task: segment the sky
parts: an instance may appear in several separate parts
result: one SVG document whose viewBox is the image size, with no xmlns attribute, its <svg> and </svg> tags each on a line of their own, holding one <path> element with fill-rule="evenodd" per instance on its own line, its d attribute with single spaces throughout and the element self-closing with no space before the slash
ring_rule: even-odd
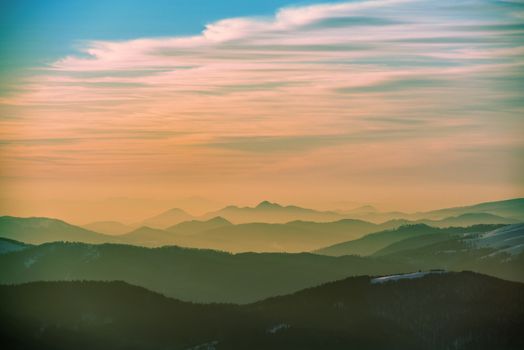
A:
<svg viewBox="0 0 524 350">
<path fill-rule="evenodd" d="M 251 205 L 267 200 L 322 209 L 344 209 L 369 204 L 385 209 L 413 211 L 524 196 L 524 121 L 524 2 L 507 0 L 369 0 L 332 2 L 261 0 L 220 2 L 211 0 L 190 1 L 0 0 L 0 214 L 28 216 L 51 216 L 79 222 L 114 219 L 130 222 L 176 205 L 197 214 L 227 204 Z"/>
</svg>

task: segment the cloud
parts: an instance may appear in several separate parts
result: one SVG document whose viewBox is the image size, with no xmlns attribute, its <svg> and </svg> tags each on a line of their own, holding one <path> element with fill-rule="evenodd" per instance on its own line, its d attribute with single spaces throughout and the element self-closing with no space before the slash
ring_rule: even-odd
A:
<svg viewBox="0 0 524 350">
<path fill-rule="evenodd" d="M 387 80 L 373 85 L 357 87 L 340 88 L 335 91 L 345 93 L 374 93 L 397 92 L 401 92 L 405 90 L 420 89 L 428 89 L 444 87 L 448 85 L 446 80 L 417 78 L 410 79 L 405 79 Z"/>
<path fill-rule="evenodd" d="M 141 174 L 209 179 L 212 174 L 255 176 L 261 165 L 276 171 L 307 168 L 306 162 L 321 164 L 326 173 L 336 172 L 342 179 L 348 170 L 338 165 L 349 163 L 372 180 L 375 160 L 396 167 L 409 169 L 428 164 L 427 154 L 439 159 L 439 164 L 457 164 L 456 156 L 459 146 L 490 139 L 480 151 L 471 155 L 477 164 L 487 161 L 488 149 L 503 139 L 509 141 L 498 148 L 510 150 L 519 145 L 524 106 L 519 100 L 524 74 L 524 23 L 520 4 L 487 0 L 362 0 L 283 8 L 266 17 L 228 18 L 206 25 L 200 34 L 181 37 L 144 38 L 122 41 L 93 40 L 80 43 L 80 51 L 42 67 L 35 67 L 34 73 L 18 84 L 16 93 L 0 96 L 2 108 L 9 111 L 9 118 L 0 119 L 0 141 L 11 153 L 9 171 L 80 176 L 84 174 L 127 174 L 130 168 Z M 18 166 L 17 160 L 27 159 L 29 153 L 32 159 L 60 159 L 65 154 L 75 154 L 63 160 L 61 168 Z M 474 177 L 465 166 L 464 174 Z"/>
</svg>

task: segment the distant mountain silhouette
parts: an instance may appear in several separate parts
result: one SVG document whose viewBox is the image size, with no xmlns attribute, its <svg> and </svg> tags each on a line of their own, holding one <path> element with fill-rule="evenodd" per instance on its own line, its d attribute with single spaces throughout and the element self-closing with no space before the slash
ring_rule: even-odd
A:
<svg viewBox="0 0 524 350">
<path fill-rule="evenodd" d="M 268 201 L 264 201 L 253 207 L 245 207 L 229 206 L 214 212 L 203 215 L 202 219 L 207 219 L 218 216 L 222 217 L 236 224 L 247 223 L 284 223 L 295 220 L 314 221 L 326 222 L 339 220 L 345 218 L 342 214 L 332 211 L 319 211 L 291 205 L 289 206 L 283 206 L 276 203 L 272 203 Z"/>
<path fill-rule="evenodd" d="M 455 216 L 471 213 L 487 213 L 512 219 L 520 222 L 524 222 L 524 198 L 514 198 L 516 199 L 503 200 L 501 201 L 487 202 L 469 206 L 449 208 L 442 209 L 421 213 L 415 214 L 428 219 L 441 219 L 446 217 Z"/>
<path fill-rule="evenodd" d="M 81 226 L 84 228 L 96 232 L 109 235 L 119 235 L 123 234 L 128 233 L 133 230 L 133 227 L 124 224 L 116 221 L 98 221 L 100 222 L 95 222 L 84 225 Z"/>
<path fill-rule="evenodd" d="M 486 213 L 468 213 L 449 217 L 437 220 L 425 219 L 415 220 L 397 219 L 388 221 L 380 225 L 384 226 L 391 224 L 395 226 L 410 224 L 425 224 L 430 226 L 443 228 L 448 227 L 466 227 L 481 224 L 514 224 L 519 222 L 519 220 L 507 218 L 492 214 Z"/>
<path fill-rule="evenodd" d="M 424 212 L 408 213 L 395 211 L 391 212 L 382 212 L 371 206 L 364 206 L 348 211 L 320 211 L 292 205 L 286 206 L 264 200 L 254 207 L 240 207 L 232 205 L 223 208 L 200 216 L 194 217 L 180 209 L 174 208 L 156 216 L 145 220 L 134 226 L 147 226 L 164 229 L 184 221 L 196 220 L 206 221 L 215 217 L 221 217 L 235 224 L 248 223 L 286 223 L 290 221 L 304 221 L 325 222 L 336 221 L 344 219 L 358 219 L 372 222 L 377 224 L 392 220 L 406 220 L 413 223 L 426 223 L 440 227 L 469 225 L 481 223 L 492 224 L 510 224 L 524 221 L 524 197 L 509 200 L 490 202 L 469 206 L 442 209 Z M 474 214 L 478 217 L 476 222 L 474 217 L 467 217 Z"/>
<path fill-rule="evenodd" d="M 59 220 L 46 218 L 30 218 L 0 217 L 0 236 L 36 244 L 57 241 L 84 242 L 89 243 L 122 243 L 154 247 L 170 245 L 222 250 L 235 252 L 248 251 L 263 251 L 294 252 L 307 251 L 338 242 L 360 237 L 364 234 L 375 231 L 381 226 L 357 220 L 343 220 L 336 222 L 321 223 L 297 221 L 284 224 L 277 224 L 257 223 L 234 225 L 223 218 L 217 217 L 204 221 L 191 220 L 170 227 L 166 230 L 144 226 L 135 229 L 128 233 L 119 235 L 105 235 L 63 222 Z"/>
<path fill-rule="evenodd" d="M 432 226 L 442 227 L 465 226 L 469 226 L 481 224 L 515 224 L 521 221 L 515 219 L 507 218 L 492 214 L 486 213 L 466 213 L 457 216 L 447 217 L 443 219 L 437 220 L 419 220 L 415 222 L 420 222 L 425 223 Z"/>
<path fill-rule="evenodd" d="M 200 305 L 173 300 L 147 290 L 120 282 L 38 282 L 16 286 L 0 286 L 0 312 L 2 344 L 8 348 L 55 349 L 232 349 L 328 349 L 391 350 L 484 349 L 511 350 L 524 348 L 522 332 L 524 325 L 524 285 L 468 272 L 418 274 L 417 278 L 396 278 L 379 283 L 367 276 L 351 278 L 244 306 L 216 304 Z"/>
<path fill-rule="evenodd" d="M 164 229 L 182 222 L 195 219 L 194 217 L 183 210 L 176 208 L 172 208 L 158 215 L 149 218 L 144 220 L 135 226 L 148 226 L 148 227 Z"/>
<path fill-rule="evenodd" d="M 118 236 L 119 242 L 154 247 L 166 245 L 171 245 L 236 252 L 250 251 L 255 252 L 298 252 L 309 251 L 330 244 L 360 237 L 365 234 L 379 230 L 382 226 L 358 220 L 347 219 L 334 222 L 320 223 L 315 222 L 295 221 L 283 224 L 253 223 L 234 225 L 222 217 L 216 217 L 205 221 L 194 220 L 180 223 L 165 230 L 143 227 L 124 235 Z"/>
<path fill-rule="evenodd" d="M 461 226 L 479 223 L 488 223 L 492 224 L 499 223 L 505 223 L 507 224 L 519 222 L 524 222 L 524 197 L 506 200 L 489 202 L 468 206 L 448 208 L 415 213 L 395 212 L 383 212 L 379 211 L 374 208 L 358 208 L 354 210 L 342 212 L 341 214 L 348 217 L 379 223 L 391 220 L 396 220 L 401 219 L 413 222 L 426 223 L 431 224 L 429 220 L 433 220 L 436 225 L 440 227 L 460 225 Z M 439 221 L 453 217 L 459 217 L 466 214 L 490 214 L 496 216 L 487 221 L 488 217 L 485 217 L 478 222 L 465 221 L 452 223 L 452 222 L 445 223 L 445 222 L 440 223 L 434 221 Z M 462 220 L 469 220 L 466 216 Z"/>
<path fill-rule="evenodd" d="M 231 225 L 223 225 L 193 234 L 189 237 L 181 237 L 177 234 L 176 243 L 184 246 L 216 249 L 234 252 L 250 251 L 257 252 L 297 252 L 308 251 L 327 244 L 360 237 L 364 234 L 375 231 L 380 226 L 357 220 L 342 220 L 337 222 L 319 223 L 313 222 L 295 221 L 284 224 L 254 223 Z M 176 229 L 170 231 L 176 233 Z"/>
<path fill-rule="evenodd" d="M 315 250 L 335 244 L 361 238 L 363 235 L 384 230 L 395 229 L 402 225 L 416 223 L 422 221 L 393 220 L 380 224 L 351 219 L 344 219 L 332 222 L 313 222 L 296 220 L 284 224 L 252 223 L 235 225 L 221 217 L 215 217 L 205 221 L 196 220 L 186 221 L 172 226 L 164 230 L 146 226 L 138 227 L 127 233 L 118 235 L 107 235 L 92 231 L 54 219 L 44 218 L 30 218 L 0 217 L 0 238 L 3 232 L 5 237 L 35 244 L 56 241 L 64 241 L 94 243 L 121 243 L 153 247 L 168 245 L 174 245 L 207 249 L 215 249 L 233 252 L 251 251 L 256 252 L 298 252 Z M 495 221 L 498 217 L 487 214 L 464 214 L 468 219 L 463 221 L 461 217 L 435 221 L 423 220 L 423 222 L 446 227 L 460 222 L 472 222 L 476 220 Z M 370 254 L 369 252 L 345 251 L 340 254 Z M 385 247 L 378 245 L 377 250 Z M 386 240 L 384 244 L 393 243 Z M 393 237 L 388 234 L 388 240 Z"/>
<path fill-rule="evenodd" d="M 63 221 L 55 219 L 34 217 L 28 218 L 21 218 L 8 216 L 4 216 L 0 218 L 0 236 L 6 238 L 17 240 L 25 243 L 38 244 L 53 241 L 71 241 L 91 243 L 99 243 L 116 241 L 114 237 L 94 232 L 77 226 L 71 225 Z"/>
<path fill-rule="evenodd" d="M 126 234 L 122 235 L 118 237 L 119 241 L 124 243 L 142 246 L 153 247 L 157 247 L 167 245 L 173 245 L 174 243 L 173 235 L 168 232 L 164 230 L 150 227 L 146 226 L 142 226 Z"/>
<path fill-rule="evenodd" d="M 167 228 L 166 231 L 174 233 L 181 235 L 190 235 L 195 234 L 209 230 L 215 229 L 223 227 L 228 227 L 232 225 L 229 221 L 219 216 L 204 221 L 197 220 L 185 221 Z"/>
</svg>

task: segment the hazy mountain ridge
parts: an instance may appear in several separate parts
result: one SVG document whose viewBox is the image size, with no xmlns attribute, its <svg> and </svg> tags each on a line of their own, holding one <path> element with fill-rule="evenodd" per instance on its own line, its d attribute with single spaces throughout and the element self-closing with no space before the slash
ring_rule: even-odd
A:
<svg viewBox="0 0 524 350">
<path fill-rule="evenodd" d="M 364 256 L 371 255 L 390 245 L 408 238 L 417 237 L 424 235 L 430 235 L 446 233 L 470 233 L 487 232 L 499 227 L 501 225 L 476 225 L 463 228 L 461 227 L 455 227 L 441 228 L 429 226 L 425 224 L 412 224 L 399 227 L 395 229 L 376 232 L 366 235 L 358 239 L 340 243 L 316 250 L 315 253 L 334 256 L 351 255 L 359 255 Z"/>
<path fill-rule="evenodd" d="M 222 226 L 199 232 L 184 238 L 177 236 L 181 245 L 193 247 L 216 249 L 237 252 L 247 251 L 260 252 L 298 252 L 309 251 L 323 245 L 323 242 L 338 242 L 359 237 L 374 231 L 380 226 L 355 220 L 343 220 L 335 222 L 323 223 L 293 221 L 285 224 L 265 223 L 251 223 Z"/>
<path fill-rule="evenodd" d="M 434 226 L 444 227 L 451 226 L 466 226 L 483 223 L 498 224 L 510 224 L 524 221 L 524 198 L 518 198 L 509 200 L 481 203 L 476 205 L 441 209 L 424 212 L 409 213 L 399 212 L 382 212 L 371 206 L 366 206 L 347 211 L 322 211 L 300 207 L 292 205 L 285 206 L 275 203 L 264 201 L 253 207 L 240 207 L 232 205 L 198 216 L 194 216 L 178 208 L 173 208 L 143 221 L 129 225 L 116 222 L 96 222 L 81 226 L 102 233 L 115 234 L 124 233 L 127 226 L 127 232 L 142 226 L 148 226 L 154 228 L 166 229 L 185 221 L 207 221 L 216 217 L 221 217 L 234 224 L 251 223 L 287 223 L 291 221 L 329 222 L 347 219 L 362 220 L 378 224 L 385 224 L 389 221 L 404 220 L 404 224 L 411 223 L 424 223 Z"/>
<path fill-rule="evenodd" d="M 476 274 L 463 272 L 457 273 L 431 274 L 415 279 L 373 284 L 369 277 L 355 277 L 244 306 L 228 305 L 202 305 L 180 302 L 140 288 L 119 282 L 40 282 L 15 286 L 0 286 L 0 317 L 3 342 L 13 348 L 28 347 L 43 349 L 88 349 L 92 348 L 135 349 L 167 348 L 178 349 L 372 349 L 516 349 L 524 346 L 521 330 L 524 326 L 524 285 Z"/>
<path fill-rule="evenodd" d="M 285 206 L 267 201 L 263 201 L 254 207 L 245 207 L 229 206 L 214 212 L 203 215 L 202 219 L 207 219 L 218 216 L 222 217 L 236 224 L 249 223 L 256 223 L 260 222 L 267 223 L 284 223 L 295 220 L 318 221 L 326 222 L 339 220 L 344 218 L 342 214 L 332 211 L 319 211 L 312 209 L 304 208 L 292 205 Z"/>
<path fill-rule="evenodd" d="M 449 216 L 455 216 L 470 213 L 489 213 L 495 215 L 517 220 L 521 222 L 524 221 L 524 198 L 515 198 L 506 200 L 498 201 L 486 202 L 468 206 L 448 208 L 440 209 L 422 213 L 417 213 L 417 215 L 424 215 L 429 218 L 443 218 Z"/>
<path fill-rule="evenodd" d="M 342 220 L 338 222 L 323 223 L 305 222 L 292 222 L 285 224 L 254 223 L 234 225 L 222 218 L 213 218 L 207 221 L 190 221 L 181 223 L 164 230 L 143 226 L 123 235 L 104 235 L 75 226 L 56 219 L 0 217 L 0 238 L 5 231 L 5 238 L 17 239 L 36 244 L 55 241 L 70 241 L 92 243 L 122 243 L 155 247 L 167 245 L 176 245 L 208 249 L 216 249 L 236 252 L 245 251 L 255 251 L 262 252 L 267 251 L 292 252 L 309 251 L 326 245 L 359 237 L 367 233 L 375 231 L 380 226 L 357 220 Z"/>
<path fill-rule="evenodd" d="M 478 251 L 483 252 L 487 249 L 491 250 L 489 256 L 494 256 L 502 254 L 506 255 L 508 259 L 521 254 L 524 250 L 524 224 L 514 224 L 512 225 L 507 225 L 486 231 L 487 226 L 483 225 L 472 226 L 469 230 L 460 231 L 455 229 L 451 230 L 442 230 L 437 234 L 429 234 L 406 238 L 395 242 L 372 254 L 374 256 L 382 256 L 400 253 L 403 251 L 410 251 L 416 248 L 432 247 L 437 247 L 441 244 L 449 244 L 453 242 L 464 246 L 463 251 Z M 447 253 L 453 253 L 453 251 L 448 250 Z"/>
<path fill-rule="evenodd" d="M 42 280 L 120 280 L 184 300 L 207 302 L 250 302 L 271 296 L 289 293 L 318 284 L 359 274 L 384 274 L 408 271 L 413 268 L 408 265 L 400 265 L 375 259 L 347 256 L 337 258 L 305 253 L 298 254 L 276 253 L 246 253 L 232 254 L 218 251 L 182 248 L 178 247 L 146 248 L 134 246 L 111 244 L 94 245 L 79 243 L 69 243 L 56 242 L 31 247 L 22 251 L 0 255 L 0 283 L 19 283 Z"/>
<path fill-rule="evenodd" d="M 227 226 L 232 226 L 233 224 L 229 221 L 219 216 L 217 216 L 212 218 L 205 221 L 197 220 L 185 221 L 175 225 L 166 228 L 166 231 L 185 235 L 198 233 L 209 230 Z"/>
<path fill-rule="evenodd" d="M 0 236 L 34 244 L 55 241 L 74 241 L 90 243 L 122 243 L 153 247 L 172 245 L 239 252 L 243 251 L 266 252 L 297 252 L 318 250 L 336 244 L 341 247 L 348 241 L 356 240 L 367 234 L 397 228 L 403 225 L 424 224 L 437 227 L 464 226 L 481 223 L 511 224 L 516 220 L 501 217 L 494 214 L 472 212 L 437 220 L 429 219 L 412 221 L 404 219 L 389 220 L 381 224 L 372 223 L 357 219 L 341 219 L 336 221 L 320 222 L 294 220 L 283 223 L 253 222 L 240 224 L 234 224 L 224 216 L 214 216 L 204 221 L 195 219 L 180 222 L 165 229 L 143 226 L 135 227 L 128 233 L 107 235 L 69 224 L 58 219 L 42 218 L 30 218 L 0 217 Z M 275 203 L 263 202 L 253 208 L 247 207 L 241 208 L 230 206 L 223 214 L 227 214 L 228 210 L 267 215 L 281 212 L 286 217 L 316 213 L 314 210 L 291 206 L 282 206 Z M 174 209 L 144 221 L 162 226 L 174 221 L 179 221 L 192 216 L 178 209 Z M 504 209 L 506 213 L 520 209 L 521 199 L 481 204 L 471 208 L 478 209 Z M 376 247 L 375 251 L 343 250 L 339 254 L 371 254 L 394 241 L 390 241 Z M 111 228 L 112 232 L 132 227 L 114 222 L 97 223 Z M 455 208 L 440 210 L 446 212 L 457 212 Z M 434 232 L 433 228 L 423 227 L 426 232 Z M 334 212 L 320 212 L 323 214 L 333 215 Z M 457 210 L 462 211 L 472 207 L 464 207 Z M 349 244 L 354 246 L 359 241 Z"/>
<path fill-rule="evenodd" d="M 98 233 L 113 235 L 119 235 L 131 232 L 133 229 L 133 227 L 116 221 L 101 221 L 97 222 L 94 222 L 87 224 L 81 226 L 81 227 L 91 231 L 100 232 Z"/>
<path fill-rule="evenodd" d="M 21 218 L 9 216 L 2 216 L 0 219 L 0 237 L 12 239 L 26 243 L 39 244 L 52 241 L 80 241 L 88 243 L 97 243 L 112 242 L 116 241 L 114 236 L 105 235 L 76 226 L 57 219 L 33 217 L 27 218 Z"/>
<path fill-rule="evenodd" d="M 494 201 L 466 206 L 447 208 L 412 213 L 393 211 L 395 212 L 383 212 L 379 211 L 374 208 L 357 208 L 357 210 L 342 212 L 346 215 L 356 218 L 377 223 L 399 219 L 408 220 L 423 223 L 427 220 L 425 223 L 431 224 L 430 221 L 440 221 L 447 218 L 455 217 L 459 217 L 465 214 L 490 214 L 512 221 L 510 222 L 484 222 L 487 223 L 509 223 L 524 222 L 524 198 L 516 198 L 506 200 Z"/>
<path fill-rule="evenodd" d="M 463 270 L 473 270 L 497 276 L 509 280 L 524 281 L 524 224 L 516 224 L 501 227 L 497 229 L 486 232 L 452 233 L 427 235 L 409 238 L 396 242 L 372 255 L 387 260 L 419 267 L 419 269 L 434 268 L 446 269 L 458 271 Z"/>
<path fill-rule="evenodd" d="M 25 243 L 10 239 L 0 237 L 0 255 L 8 253 L 22 250 L 27 248 L 31 246 L 30 245 Z"/>
<path fill-rule="evenodd" d="M 372 256 L 362 257 L 347 255 L 336 257 L 305 253 L 298 254 L 280 253 L 246 253 L 232 254 L 218 251 L 169 247 L 151 249 L 134 246 L 110 244 L 94 245 L 75 243 L 49 243 L 0 256 L 0 283 L 18 283 L 39 280 L 62 280 L 77 279 L 100 280 L 122 280 L 184 300 L 249 302 L 266 297 L 290 292 L 316 284 L 353 275 L 402 273 L 422 269 L 472 270 L 511 280 L 524 281 L 524 254 L 521 249 L 521 240 L 524 235 L 523 225 L 507 226 L 493 230 L 492 226 L 479 225 L 475 227 L 445 229 L 431 228 L 420 224 L 368 235 L 359 241 L 370 241 L 373 249 L 367 252 Z M 513 238 L 508 244 L 499 244 L 507 237 L 506 232 Z M 494 240 L 492 232 L 499 232 L 500 239 Z M 491 237 L 488 242 L 478 243 L 483 237 Z M 516 232 L 512 227 L 520 227 Z"/>
<path fill-rule="evenodd" d="M 152 217 L 146 219 L 141 222 L 132 226 L 146 226 L 154 228 L 160 228 L 162 229 L 184 221 L 194 220 L 194 217 L 183 210 L 178 208 L 173 208 L 164 212 Z"/>
</svg>

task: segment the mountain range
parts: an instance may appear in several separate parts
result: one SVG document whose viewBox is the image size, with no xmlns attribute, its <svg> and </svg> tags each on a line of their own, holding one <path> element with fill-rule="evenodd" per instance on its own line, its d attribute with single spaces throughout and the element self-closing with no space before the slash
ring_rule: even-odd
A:
<svg viewBox="0 0 524 350">
<path fill-rule="evenodd" d="M 524 198 L 516 198 L 506 200 L 487 202 L 466 206 L 439 209 L 421 212 L 410 213 L 400 212 L 382 212 L 371 206 L 365 206 L 354 210 L 341 212 L 344 215 L 351 217 L 373 222 L 378 223 L 390 220 L 401 219 L 413 221 L 422 220 L 427 220 L 438 221 L 446 218 L 462 216 L 466 214 L 489 214 L 508 219 L 513 220 L 512 223 L 519 222 L 524 222 Z M 505 223 L 503 222 L 488 222 L 491 223 Z M 461 222 L 460 226 L 465 225 Z"/>
<path fill-rule="evenodd" d="M 81 243 L 68 243 L 56 242 L 33 246 L 29 246 L 22 250 L 0 255 L 0 283 L 22 283 L 34 281 L 95 280 L 107 281 L 120 280 L 171 296 L 182 300 L 200 302 L 225 302 L 246 303 L 277 295 L 285 294 L 330 281 L 360 274 L 387 274 L 413 270 L 412 266 L 376 259 L 352 256 L 332 257 L 306 253 L 295 254 L 281 253 L 245 253 L 233 254 L 210 250 L 190 249 L 177 247 L 147 248 L 127 245 L 113 244 L 94 245 Z"/>
<path fill-rule="evenodd" d="M 388 221 L 382 224 L 375 224 L 359 220 L 345 219 L 333 222 L 319 222 L 294 221 L 283 224 L 255 223 L 241 224 L 234 224 L 223 218 L 217 217 L 204 221 L 193 220 L 180 223 L 164 229 L 160 229 L 143 226 L 128 233 L 117 235 L 103 234 L 72 225 L 57 219 L 41 218 L 30 218 L 0 217 L 0 237 L 23 241 L 27 243 L 36 244 L 57 241 L 65 241 L 91 243 L 115 243 L 130 244 L 151 247 L 170 245 L 237 252 L 249 251 L 258 252 L 299 252 L 315 250 L 330 245 L 357 239 L 369 233 L 410 225 L 411 221 L 399 220 Z M 424 230 L 433 230 L 429 226 L 420 224 Z"/>
<path fill-rule="evenodd" d="M 229 207 L 197 217 L 176 208 L 130 225 L 112 221 L 94 223 L 81 227 L 57 219 L 0 217 L 0 333 L 3 345 L 11 349 L 85 349 L 100 348 L 123 349 L 348 349 L 521 349 L 524 344 L 521 330 L 524 325 L 524 225 L 522 217 L 522 199 L 518 199 L 422 213 L 383 213 L 368 206 L 348 212 L 322 211 L 263 202 L 255 207 Z"/>
<path fill-rule="evenodd" d="M 366 249 L 366 256 L 345 255 L 339 256 L 319 255 L 330 253 L 322 250 L 315 253 L 243 253 L 233 254 L 216 251 L 175 247 L 149 248 L 117 244 L 103 244 L 99 245 L 58 242 L 26 247 L 0 256 L 0 283 L 20 283 L 42 280 L 121 280 L 183 300 L 202 302 L 229 302 L 244 303 L 291 292 L 321 283 L 354 275 L 403 273 L 423 269 L 444 269 L 452 271 L 472 270 L 511 280 L 524 282 L 524 254 L 521 248 L 524 237 L 524 224 L 504 226 L 491 226 L 481 225 L 468 228 L 441 229 L 424 227 L 420 225 L 402 227 L 398 229 L 370 234 L 361 239 L 353 241 L 353 248 Z"/>
<path fill-rule="evenodd" d="M 411 238 L 415 237 L 419 238 L 428 235 L 432 237 L 436 237 L 449 239 L 450 234 L 461 237 L 465 234 L 471 233 L 486 232 L 501 226 L 499 225 L 475 225 L 464 228 L 456 227 L 441 228 L 429 226 L 425 224 L 413 224 L 401 226 L 395 229 L 382 231 L 370 234 L 358 239 L 340 243 L 331 246 L 316 250 L 315 252 L 321 254 L 334 256 L 351 255 L 356 255 L 367 256 L 387 247 L 391 244 Z"/>
<path fill-rule="evenodd" d="M 120 243 L 154 247 L 169 245 L 177 245 L 189 247 L 217 249 L 234 252 L 249 251 L 263 252 L 268 251 L 291 252 L 309 251 L 330 244 L 360 237 L 365 234 L 375 231 L 383 226 L 356 220 L 342 220 L 337 222 L 321 223 L 296 221 L 283 224 L 253 223 L 235 225 L 220 217 L 204 221 L 193 220 L 174 225 L 164 230 L 144 226 L 122 235 L 112 235 L 102 234 L 69 224 L 60 220 L 45 218 L 30 218 L 0 217 L 0 237 L 18 240 L 28 243 L 35 244 L 58 241 L 65 241 L 91 243 Z"/>
<path fill-rule="evenodd" d="M 240 207 L 231 205 L 216 211 L 199 216 L 193 216 L 181 209 L 174 208 L 153 217 L 128 225 L 116 222 L 95 222 L 82 226 L 87 229 L 106 234 L 121 234 L 129 232 L 142 226 L 148 226 L 154 228 L 164 229 L 182 222 L 194 220 L 205 221 L 217 217 L 221 217 L 235 224 L 250 223 L 286 223 L 292 221 L 301 221 L 324 222 L 337 221 L 345 219 L 356 219 L 371 222 L 377 224 L 392 220 L 404 220 L 405 222 L 424 223 L 434 226 L 444 227 L 449 226 L 465 226 L 483 223 L 511 224 L 524 221 L 524 197 L 515 199 L 483 203 L 470 206 L 442 209 L 424 212 L 411 213 L 395 212 L 382 212 L 370 206 L 366 206 L 348 211 L 320 211 L 291 205 L 285 206 L 267 201 L 263 201 L 254 207 Z"/>
<path fill-rule="evenodd" d="M 3 345 L 10 349 L 32 348 L 37 349 L 216 349 L 355 349 L 393 350 L 430 349 L 490 349 L 507 350 L 524 348 L 524 306 L 524 285 L 468 272 L 452 273 L 438 271 L 397 276 L 375 277 L 364 276 L 345 279 L 295 293 L 245 305 L 211 304 L 205 305 L 181 302 L 144 289 L 121 282 L 37 282 L 13 286 L 0 286 L 0 333 Z"/>
<path fill-rule="evenodd" d="M 367 234 L 414 224 L 423 224 L 439 228 L 464 227 L 479 224 L 515 224 L 517 219 L 504 217 L 489 213 L 467 213 L 440 219 L 426 219 L 410 220 L 398 218 L 378 224 L 357 219 L 339 219 L 335 221 L 316 221 L 294 220 L 283 223 L 256 222 L 256 219 L 267 219 L 271 216 L 280 220 L 299 217 L 332 218 L 335 212 L 317 212 L 313 210 L 290 206 L 285 207 L 274 203 L 263 202 L 256 207 L 250 208 L 227 207 L 220 211 L 211 214 L 222 214 L 238 220 L 242 216 L 255 221 L 247 223 L 234 223 L 226 217 L 205 215 L 205 219 L 194 219 L 188 214 L 178 209 L 174 209 L 143 221 L 151 226 L 134 225 L 135 228 L 116 222 L 101 222 L 79 227 L 57 219 L 45 218 L 32 218 L 0 217 L 0 236 L 33 244 L 56 241 L 70 241 L 90 243 L 120 243 L 156 247 L 166 245 L 175 245 L 208 249 L 215 249 L 233 252 L 251 251 L 258 252 L 297 252 L 310 251 L 360 238 Z M 515 216 L 520 206 L 522 200 L 512 200 L 475 206 L 472 208 L 493 209 Z M 452 208 L 439 211 L 452 214 L 457 211 Z M 468 211 L 463 208 L 458 208 L 460 212 Z"/>
</svg>

